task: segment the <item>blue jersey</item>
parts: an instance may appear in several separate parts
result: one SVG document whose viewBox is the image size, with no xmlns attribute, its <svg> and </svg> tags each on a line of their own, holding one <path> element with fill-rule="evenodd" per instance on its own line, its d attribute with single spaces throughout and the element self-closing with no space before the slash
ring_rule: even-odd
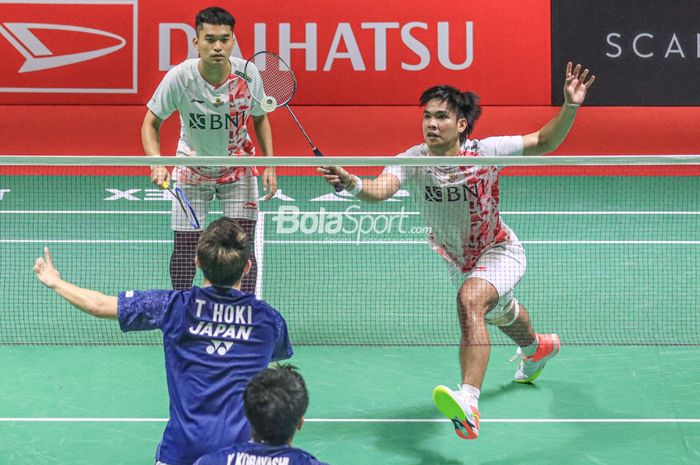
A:
<svg viewBox="0 0 700 465">
<path fill-rule="evenodd" d="M 295 448 L 286 445 L 282 446 L 274 446 L 251 441 L 247 443 L 242 443 L 205 455 L 195 462 L 195 465 L 313 465 L 327 465 L 319 461 L 312 455 L 300 449 Z"/>
<path fill-rule="evenodd" d="M 162 329 L 167 381 L 170 400 L 169 419 L 155 458 L 170 465 L 190 465 L 200 456 L 237 442 L 244 442 L 250 439 L 250 426 L 245 416 L 243 406 L 243 392 L 249 380 L 273 361 L 290 358 L 293 352 L 289 341 L 285 320 L 276 310 L 253 295 L 233 289 L 212 286 L 205 288 L 194 287 L 186 291 L 131 291 L 120 293 L 118 299 L 118 319 L 122 331 Z"/>
</svg>

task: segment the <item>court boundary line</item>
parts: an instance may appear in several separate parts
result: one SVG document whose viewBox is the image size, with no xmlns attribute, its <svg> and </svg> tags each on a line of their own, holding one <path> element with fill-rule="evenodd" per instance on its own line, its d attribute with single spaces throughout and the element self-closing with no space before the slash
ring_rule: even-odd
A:
<svg viewBox="0 0 700 465">
<path fill-rule="evenodd" d="M 666 241 L 642 240 L 623 240 L 617 241 L 609 240 L 521 240 L 520 244 L 531 245 L 700 245 L 700 241 L 670 240 Z M 307 244 L 322 244 L 333 245 L 342 244 L 355 245 L 359 244 L 374 245 L 417 244 L 423 245 L 428 244 L 426 240 L 300 240 L 265 240 L 264 245 Z M 173 240 L 150 240 L 146 239 L 140 240 L 104 239 L 105 240 L 81 239 L 0 239 L 0 243 L 74 243 L 97 244 L 171 244 Z"/>
<path fill-rule="evenodd" d="M 700 215 L 700 211 L 501 211 L 500 214 L 505 215 L 559 215 L 566 216 L 589 215 L 593 216 L 598 215 L 648 215 L 652 216 L 659 215 Z M 117 214 L 134 214 L 138 215 L 151 214 L 171 214 L 171 210 L 61 210 L 0 210 L 0 214 L 94 214 L 98 215 Z M 341 213 L 345 215 L 390 214 L 420 215 L 420 212 L 412 211 L 372 211 L 347 212 L 342 210 L 332 211 L 325 211 L 324 214 L 335 213 Z M 261 211 L 259 215 L 275 215 L 280 214 L 276 211 Z M 299 211 L 298 214 L 319 214 L 319 211 Z M 210 215 L 223 214 L 221 211 L 211 211 Z"/>
<path fill-rule="evenodd" d="M 265 219 L 264 215 L 260 215 L 256 222 L 255 231 L 254 250 L 257 268 L 255 293 L 257 299 L 262 299 L 263 279 L 264 248 L 264 231 Z"/>
<path fill-rule="evenodd" d="M 597 423 L 624 424 L 635 423 L 639 424 L 658 423 L 672 424 L 679 423 L 700 423 L 700 418 L 684 418 L 680 419 L 666 418 L 590 418 L 535 419 L 521 418 L 493 418 L 479 420 L 484 423 Z M 99 423 L 120 423 L 167 422 L 169 418 L 131 418 L 107 417 L 103 418 L 93 417 L 80 418 L 72 417 L 40 417 L 36 418 L 26 417 L 0 417 L 0 423 L 20 422 L 25 423 L 47 423 L 51 422 L 84 423 L 92 422 Z M 382 419 L 364 418 L 305 418 L 304 422 L 319 423 L 448 423 L 452 420 L 446 419 L 386 418 Z"/>
</svg>

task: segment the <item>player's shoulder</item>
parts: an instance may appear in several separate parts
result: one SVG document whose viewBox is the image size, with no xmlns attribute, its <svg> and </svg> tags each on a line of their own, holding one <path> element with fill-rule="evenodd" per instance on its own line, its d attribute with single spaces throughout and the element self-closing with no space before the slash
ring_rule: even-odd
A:
<svg viewBox="0 0 700 465">
<path fill-rule="evenodd" d="M 235 69 L 244 69 L 247 62 L 248 61 L 244 59 L 239 57 L 233 56 L 229 56 L 229 60 L 234 68 Z"/>
<path fill-rule="evenodd" d="M 251 294 L 250 297 L 250 301 L 252 306 L 259 311 L 266 313 L 275 318 L 283 318 L 282 313 L 266 301 L 261 299 L 258 299 L 255 295 Z"/>
<path fill-rule="evenodd" d="M 501 152 L 505 149 L 513 146 L 522 145 L 522 136 L 491 136 L 483 139 L 466 139 L 461 145 L 461 151 L 464 153 L 471 153 L 476 155 L 491 156 Z"/>
<path fill-rule="evenodd" d="M 407 149 L 403 152 L 397 155 L 397 157 L 411 157 L 428 156 L 428 152 L 426 144 L 422 143 L 411 147 Z"/>
<path fill-rule="evenodd" d="M 199 58 L 190 58 L 192 59 L 187 59 L 171 68 L 166 75 L 166 79 L 176 80 L 179 84 L 186 85 L 191 81 L 195 80 L 199 74 L 198 67 Z"/>
</svg>

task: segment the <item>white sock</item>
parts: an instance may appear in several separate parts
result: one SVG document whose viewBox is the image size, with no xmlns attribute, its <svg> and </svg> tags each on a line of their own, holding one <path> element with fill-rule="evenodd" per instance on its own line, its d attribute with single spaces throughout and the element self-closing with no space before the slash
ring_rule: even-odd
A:
<svg viewBox="0 0 700 465">
<path fill-rule="evenodd" d="M 470 400 L 470 402 L 474 407 L 478 408 L 478 402 L 480 394 L 480 390 L 474 386 L 466 384 L 462 384 L 460 387 L 460 393 L 465 397 Z"/>
<path fill-rule="evenodd" d="M 539 341 L 536 337 L 533 343 L 527 346 L 523 347 L 521 347 L 522 352 L 524 355 L 529 357 L 534 355 L 535 354 L 537 350 L 539 345 Z"/>
</svg>

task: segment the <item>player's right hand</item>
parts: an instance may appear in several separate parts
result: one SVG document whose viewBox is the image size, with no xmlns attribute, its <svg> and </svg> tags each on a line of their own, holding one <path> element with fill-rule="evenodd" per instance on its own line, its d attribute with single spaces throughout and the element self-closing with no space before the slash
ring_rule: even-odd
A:
<svg viewBox="0 0 700 465">
<path fill-rule="evenodd" d="M 151 182 L 157 186 L 162 187 L 166 183 L 170 183 L 170 174 L 165 166 L 153 166 L 151 169 Z"/>
<path fill-rule="evenodd" d="M 44 247 L 44 257 L 37 258 L 34 265 L 33 270 L 41 283 L 50 288 L 54 288 L 61 279 L 58 271 L 54 268 L 51 256 L 48 247 Z"/>
<path fill-rule="evenodd" d="M 339 185 L 344 186 L 348 186 L 351 182 L 352 175 L 347 171 L 343 168 L 338 166 L 323 166 L 317 168 L 317 172 L 321 173 L 327 182 L 331 185 L 335 187 Z"/>
</svg>

